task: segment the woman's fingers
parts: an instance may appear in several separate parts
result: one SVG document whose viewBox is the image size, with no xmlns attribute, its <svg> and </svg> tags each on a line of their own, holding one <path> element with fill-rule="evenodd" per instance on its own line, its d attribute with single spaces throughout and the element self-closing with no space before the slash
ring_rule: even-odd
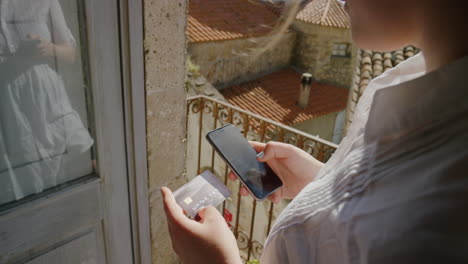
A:
<svg viewBox="0 0 468 264">
<path fill-rule="evenodd" d="M 30 33 L 29 35 L 28 33 L 28 38 L 31 39 L 40 39 L 40 36 L 39 35 Z"/>
<path fill-rule="evenodd" d="M 240 190 L 239 191 L 241 195 L 242 196 L 246 196 L 250 195 L 249 191 L 247 190 L 245 186 L 242 186 Z"/>
<path fill-rule="evenodd" d="M 293 146 L 288 144 L 276 142 L 268 142 L 265 146 L 264 150 L 263 151 L 263 155 L 259 155 L 258 158 L 259 161 L 264 162 L 271 160 L 278 159 L 282 159 L 290 157 L 292 152 L 293 152 L 294 148 Z"/>
<path fill-rule="evenodd" d="M 274 203 L 277 204 L 280 202 L 281 198 L 280 193 L 279 195 L 279 190 L 275 192 L 269 196 L 268 195 L 268 200 L 269 200 Z"/>
<path fill-rule="evenodd" d="M 167 217 L 172 219 L 176 219 L 180 216 L 178 215 L 183 215 L 183 209 L 178 206 L 172 193 L 171 190 L 166 187 L 161 187 L 161 191 L 163 198 L 164 207 Z"/>
<path fill-rule="evenodd" d="M 264 143 L 253 141 L 249 141 L 250 144 L 254 149 L 257 153 L 262 152 L 264 149 L 266 144 Z"/>
<path fill-rule="evenodd" d="M 272 142 L 264 143 L 253 141 L 249 141 L 250 144 L 259 155 L 257 155 L 257 159 L 262 162 L 266 162 L 270 160 L 278 159 L 287 158 L 291 155 L 291 152 L 295 149 L 292 145 L 276 142 Z M 269 200 L 275 203 L 279 203 L 281 199 L 281 194 L 277 191 L 268 197 Z M 247 196 L 251 194 L 243 185 L 239 191 L 242 196 Z M 231 170 L 228 175 L 228 178 L 234 181 L 239 179 Z"/>
<path fill-rule="evenodd" d="M 234 181 L 238 180 L 238 178 L 231 170 L 228 175 L 228 177 L 229 179 Z"/>
<path fill-rule="evenodd" d="M 164 209 L 166 214 L 166 216 L 169 222 L 173 223 L 177 223 L 181 225 L 183 225 L 187 224 L 191 221 L 184 215 L 183 210 L 176 202 L 172 192 L 171 191 L 171 190 L 166 187 L 161 187 L 161 191 L 163 198 Z"/>
<path fill-rule="evenodd" d="M 212 206 L 208 206 L 208 207 L 201 209 L 198 213 L 199 216 L 201 220 L 200 219 L 200 223 L 223 221 L 223 219 L 224 219 L 216 208 Z"/>
<path fill-rule="evenodd" d="M 268 197 L 269 200 L 275 203 L 279 203 L 281 199 L 280 190 L 278 190 Z M 243 196 L 249 196 L 250 194 L 250 193 L 246 188 L 245 186 L 242 186 L 239 191 L 242 197 Z M 231 172 L 228 174 L 228 178 L 232 180 L 238 180 L 238 177 L 232 172 Z"/>
</svg>

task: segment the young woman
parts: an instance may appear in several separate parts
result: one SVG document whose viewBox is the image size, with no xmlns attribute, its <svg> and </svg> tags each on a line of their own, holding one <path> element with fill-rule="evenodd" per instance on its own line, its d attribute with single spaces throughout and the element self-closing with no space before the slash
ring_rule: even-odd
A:
<svg viewBox="0 0 468 264">
<path fill-rule="evenodd" d="M 267 162 L 283 180 L 284 186 L 270 199 L 293 198 L 292 202 L 279 216 L 265 244 L 261 263 L 325 263 L 330 264 L 353 263 L 468 263 L 468 149 L 468 86 L 466 78 L 468 74 L 468 23 L 466 2 L 461 0 L 378 0 L 349 0 L 345 5 L 351 19 L 353 37 L 358 46 L 364 49 L 388 51 L 408 45 L 418 46 L 422 52 L 372 81 L 360 101 L 348 134 L 327 164 L 322 164 L 297 148 L 282 143 L 251 143 L 261 154 L 258 160 Z M 241 263 L 235 239 L 219 213 L 212 207 L 200 212 L 201 222 L 194 222 L 185 217 L 168 188 L 161 188 L 174 249 L 185 263 Z"/>
</svg>

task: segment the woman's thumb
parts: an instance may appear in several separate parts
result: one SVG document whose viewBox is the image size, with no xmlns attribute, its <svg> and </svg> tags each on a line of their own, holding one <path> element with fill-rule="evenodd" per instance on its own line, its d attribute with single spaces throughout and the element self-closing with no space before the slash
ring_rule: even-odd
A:
<svg viewBox="0 0 468 264">
<path fill-rule="evenodd" d="M 261 162 L 265 162 L 273 158 L 274 158 L 276 149 L 275 151 L 275 149 L 277 144 L 276 142 L 268 142 L 262 152 L 259 152 L 257 155 L 257 160 Z"/>
<path fill-rule="evenodd" d="M 288 158 L 291 153 L 291 148 L 293 148 L 291 145 L 282 143 L 274 142 L 272 141 L 267 143 L 263 151 L 257 154 L 257 160 L 261 162 L 266 162 L 270 160 L 275 159 Z"/>
<path fill-rule="evenodd" d="M 199 210 L 198 214 L 201 220 L 200 222 L 202 223 L 207 221 L 211 221 L 218 218 L 222 218 L 221 214 L 219 212 L 216 208 L 212 206 L 209 206 L 200 210 Z"/>
<path fill-rule="evenodd" d="M 263 161 L 265 153 L 264 151 L 257 153 L 256 158 L 257 156 L 257 160 L 262 161 Z"/>
</svg>

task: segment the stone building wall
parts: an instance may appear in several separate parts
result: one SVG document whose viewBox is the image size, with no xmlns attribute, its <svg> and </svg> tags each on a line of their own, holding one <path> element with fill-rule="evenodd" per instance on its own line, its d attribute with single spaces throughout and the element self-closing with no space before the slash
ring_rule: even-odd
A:
<svg viewBox="0 0 468 264">
<path fill-rule="evenodd" d="M 327 83 L 346 88 L 350 88 L 352 83 L 357 52 L 357 48 L 352 43 L 351 34 L 349 29 L 343 29 L 316 25 L 304 23 L 296 20 L 293 26 L 298 30 L 297 37 L 296 46 L 294 50 L 293 61 L 294 65 L 308 72 L 312 73 L 316 80 Z M 332 56 L 333 43 L 349 43 L 349 57 Z"/>
<path fill-rule="evenodd" d="M 319 136 L 319 137 L 328 141 L 332 142 L 335 124 L 337 113 L 332 113 L 327 115 L 326 115 L 313 119 L 298 124 L 291 126 L 294 128 L 315 136 Z"/>
<path fill-rule="evenodd" d="M 266 44 L 272 38 L 269 36 L 264 36 L 255 38 L 231 40 L 211 42 L 191 43 L 189 45 L 188 52 L 191 57 L 192 62 L 200 67 L 200 73 L 206 77 L 206 79 L 218 88 L 224 88 L 225 86 L 253 79 L 257 76 L 280 69 L 290 64 L 296 36 L 296 32 L 288 32 L 281 36 L 277 44 L 271 49 L 260 55 L 259 57 L 252 60 L 252 56 L 258 48 Z"/>
<path fill-rule="evenodd" d="M 145 75 L 147 134 L 148 176 L 152 263 L 180 263 L 172 249 L 171 242 L 168 232 L 160 191 L 161 186 L 167 186 L 173 190 L 186 182 L 185 169 L 186 141 L 186 97 L 184 84 L 186 73 L 185 69 L 186 49 L 187 0 L 144 0 L 144 35 Z"/>
</svg>

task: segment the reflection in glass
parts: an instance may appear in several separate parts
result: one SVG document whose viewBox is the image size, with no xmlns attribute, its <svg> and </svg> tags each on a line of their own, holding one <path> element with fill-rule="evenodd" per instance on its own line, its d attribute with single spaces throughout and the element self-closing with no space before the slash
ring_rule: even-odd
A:
<svg viewBox="0 0 468 264">
<path fill-rule="evenodd" d="M 82 66 L 76 41 L 65 20 L 61 5 L 58 0 L 0 0 L 0 172 L 0 205 L 33 194 L 39 193 L 49 188 L 92 172 L 91 149 L 94 143 L 86 126 L 86 104 Z M 77 12 L 70 17 L 77 19 Z M 71 90 L 67 91 L 66 84 Z M 69 97 L 70 92 L 74 97 Z"/>
</svg>

